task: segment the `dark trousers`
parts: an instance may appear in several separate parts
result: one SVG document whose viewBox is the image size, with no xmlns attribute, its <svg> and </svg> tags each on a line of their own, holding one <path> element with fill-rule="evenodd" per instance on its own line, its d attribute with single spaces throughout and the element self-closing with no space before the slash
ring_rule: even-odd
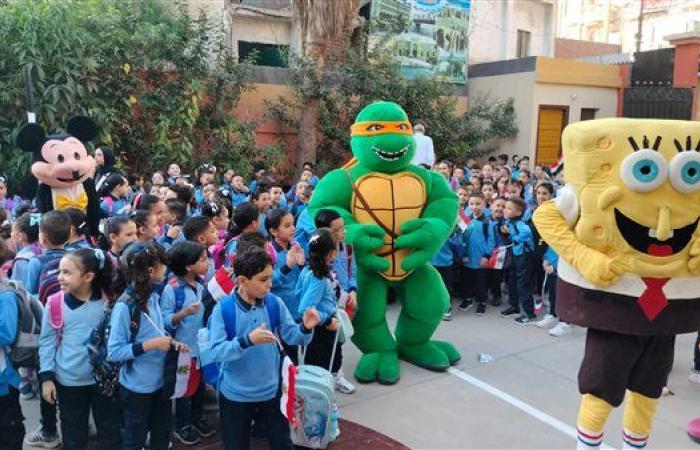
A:
<svg viewBox="0 0 700 450">
<path fill-rule="evenodd" d="M 272 450 L 290 450 L 294 448 L 291 441 L 288 421 L 281 413 L 279 403 L 280 399 L 279 395 L 271 400 L 263 402 L 252 402 L 248 403 L 231 401 L 220 394 L 219 399 L 220 419 L 224 450 L 248 450 L 250 446 L 250 430 L 253 417 L 262 424 L 268 435 L 269 445 Z"/>
<path fill-rule="evenodd" d="M 487 273 L 487 279 L 488 289 L 492 296 L 493 300 L 501 299 L 501 285 L 503 278 L 503 270 L 490 269 L 486 271 Z"/>
<path fill-rule="evenodd" d="M 434 266 L 440 275 L 444 284 L 448 291 L 451 297 L 453 296 L 454 286 L 455 268 L 452 266 Z"/>
<path fill-rule="evenodd" d="M 697 336 L 694 348 L 694 368 L 696 371 L 700 371 L 700 332 L 698 332 L 698 336 Z"/>
<path fill-rule="evenodd" d="M 525 313 L 528 317 L 534 317 L 534 300 L 532 294 L 532 286 L 534 274 L 532 270 L 532 259 L 530 253 L 525 253 L 521 255 L 513 255 L 510 271 L 509 283 L 509 302 L 512 307 L 516 308 L 520 307 L 521 311 Z"/>
<path fill-rule="evenodd" d="M 56 405 L 48 402 L 40 395 L 40 420 L 42 429 L 45 433 L 55 435 L 57 432 L 57 409 Z"/>
<path fill-rule="evenodd" d="M 549 310 L 551 315 L 557 318 L 556 309 L 556 289 L 558 277 L 556 272 L 547 275 L 546 284 L 545 288 L 548 294 L 548 298 L 550 306 Z"/>
<path fill-rule="evenodd" d="M 121 384 L 120 389 L 123 406 L 123 421 L 124 425 L 123 442 L 123 450 L 142 450 L 148 431 L 150 431 L 150 448 L 154 450 L 167 450 L 170 442 L 172 407 L 171 401 L 163 396 L 162 389 L 150 394 L 140 394 L 129 390 Z"/>
<path fill-rule="evenodd" d="M 204 413 L 204 402 L 205 384 L 202 378 L 198 389 L 193 396 L 186 398 L 180 398 L 176 399 L 175 404 L 176 413 L 175 414 L 175 425 L 176 429 L 180 429 L 198 422 L 203 419 Z"/>
<path fill-rule="evenodd" d="M 25 432 L 25 428 L 23 423 L 24 419 L 19 400 L 19 391 L 13 387 L 9 387 L 8 395 L 0 396 L 0 449 L 13 450 L 22 450 Z"/>
<path fill-rule="evenodd" d="M 90 411 L 92 411 L 98 434 L 99 446 L 100 450 L 119 450 L 122 446 L 122 439 L 120 409 L 120 403 L 117 397 L 111 398 L 101 395 L 95 385 L 83 386 L 64 386 L 56 383 L 61 423 L 61 428 L 64 450 L 82 450 L 88 447 L 88 424 Z"/>
<path fill-rule="evenodd" d="M 644 336 L 623 334 L 589 328 L 587 332 L 585 352 L 578 376 L 580 394 L 590 393 L 616 407 L 620 405 L 627 389 L 650 398 L 659 398 L 666 382 L 674 361 L 674 353 L 675 335 L 663 336 Z"/>
<path fill-rule="evenodd" d="M 474 298 L 477 303 L 485 303 L 488 297 L 488 288 L 487 269 L 471 269 L 465 268 L 466 274 L 467 276 L 463 279 L 469 284 L 465 291 L 469 291 L 467 298 Z"/>
<path fill-rule="evenodd" d="M 338 372 L 342 366 L 342 351 L 340 342 L 336 344 L 336 350 L 332 368 L 329 368 L 333 346 L 337 332 L 327 330 L 324 326 L 319 326 L 314 329 L 313 337 L 306 350 L 304 360 L 304 364 L 312 365 L 324 368 L 334 374 Z"/>
</svg>

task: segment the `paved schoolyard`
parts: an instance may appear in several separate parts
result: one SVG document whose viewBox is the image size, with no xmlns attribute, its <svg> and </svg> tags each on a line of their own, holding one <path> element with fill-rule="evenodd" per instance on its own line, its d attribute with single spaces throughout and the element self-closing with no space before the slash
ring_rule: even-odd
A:
<svg viewBox="0 0 700 450">
<path fill-rule="evenodd" d="M 359 385 L 356 394 L 348 396 L 337 394 L 343 418 L 362 426 L 374 429 L 414 449 L 460 448 L 468 449 L 570 449 L 576 446 L 572 434 L 578 407 L 576 376 L 583 350 L 585 330 L 579 328 L 572 336 L 554 338 L 534 326 L 521 326 L 497 315 L 499 309 L 491 307 L 483 317 L 476 316 L 473 311 L 463 312 L 455 310 L 454 321 L 442 323 L 436 334 L 438 338 L 450 340 L 456 344 L 464 357 L 451 373 L 435 373 L 402 363 L 401 381 L 394 386 Z M 648 449 L 689 449 L 700 448 L 685 435 L 685 424 L 692 418 L 700 415 L 700 385 L 688 382 L 688 376 L 695 335 L 678 336 L 676 348 L 676 362 L 669 381 L 669 387 L 674 394 L 662 398 L 653 434 Z M 620 432 L 623 411 L 619 409 L 612 414 L 607 427 L 605 442 L 613 448 L 621 448 Z M 24 402 L 27 429 L 32 430 L 38 419 L 38 401 Z M 347 374 L 351 374 L 360 353 L 351 345 L 347 345 L 344 366 Z M 478 363 L 476 353 L 489 353 L 495 358 L 492 363 Z M 393 322 L 398 312 L 398 305 L 391 305 L 390 314 Z M 358 442 L 357 449 L 373 447 Z M 203 448 L 216 448 L 209 441 Z"/>
</svg>

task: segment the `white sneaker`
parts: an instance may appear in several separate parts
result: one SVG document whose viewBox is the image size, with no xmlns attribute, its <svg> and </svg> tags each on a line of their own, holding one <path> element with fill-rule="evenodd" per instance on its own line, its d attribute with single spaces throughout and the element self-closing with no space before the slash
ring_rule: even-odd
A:
<svg viewBox="0 0 700 450">
<path fill-rule="evenodd" d="M 546 314 L 543 318 L 543 319 L 537 322 L 536 325 L 538 328 L 545 329 L 550 329 L 557 325 L 559 322 L 558 318 L 557 318 L 550 314 Z"/>
<path fill-rule="evenodd" d="M 691 382 L 700 384 L 700 371 L 696 370 L 693 368 L 691 368 L 691 373 L 690 371 L 689 379 Z"/>
<path fill-rule="evenodd" d="M 54 448 L 61 446 L 61 439 L 57 433 L 52 435 L 44 432 L 44 431 L 40 425 L 36 430 L 26 436 L 23 442 L 28 445 L 33 447 Z"/>
<path fill-rule="evenodd" d="M 573 332 L 573 327 L 569 324 L 565 322 L 560 322 L 555 326 L 549 330 L 549 335 L 555 337 L 560 337 L 572 334 Z"/>
<path fill-rule="evenodd" d="M 342 371 L 339 371 L 335 378 L 335 389 L 340 392 L 344 394 L 351 394 L 355 392 L 355 386 L 346 379 L 343 375 Z"/>
</svg>

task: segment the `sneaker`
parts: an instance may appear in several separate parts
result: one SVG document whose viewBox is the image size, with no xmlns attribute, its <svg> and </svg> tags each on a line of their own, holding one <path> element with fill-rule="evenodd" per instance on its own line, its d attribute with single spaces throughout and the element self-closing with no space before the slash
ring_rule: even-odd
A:
<svg viewBox="0 0 700 450">
<path fill-rule="evenodd" d="M 460 310 L 465 311 L 469 310 L 473 305 L 473 303 L 471 300 L 465 299 L 460 302 L 459 307 Z"/>
<path fill-rule="evenodd" d="M 556 326 L 549 330 L 549 335 L 555 337 L 559 337 L 571 334 L 573 333 L 573 327 L 569 324 L 565 322 L 559 322 Z"/>
<path fill-rule="evenodd" d="M 339 371 L 335 378 L 335 389 L 340 392 L 344 394 L 351 394 L 355 392 L 355 386 L 346 379 L 343 375 L 342 371 Z"/>
<path fill-rule="evenodd" d="M 521 314 L 521 315 L 514 319 L 514 323 L 516 323 L 522 325 L 526 325 L 531 323 L 535 320 L 535 316 L 530 317 L 525 314 Z"/>
<path fill-rule="evenodd" d="M 216 432 L 215 428 L 210 425 L 204 418 L 199 419 L 199 420 L 192 424 L 192 427 L 200 436 L 205 438 L 214 435 Z"/>
<path fill-rule="evenodd" d="M 174 437 L 182 443 L 186 445 L 194 445 L 200 442 L 201 440 L 198 434 L 194 430 L 191 426 L 187 426 L 179 429 L 176 429 L 173 433 Z"/>
<path fill-rule="evenodd" d="M 452 306 L 450 306 L 447 311 L 443 316 L 443 320 L 446 321 L 451 321 L 453 317 L 452 310 Z"/>
<path fill-rule="evenodd" d="M 690 371 L 689 379 L 691 382 L 700 384 L 700 371 L 695 369 L 696 368 L 691 368 L 691 373 Z"/>
<path fill-rule="evenodd" d="M 538 328 L 545 329 L 550 329 L 557 325 L 559 322 L 558 318 L 557 318 L 550 314 L 546 314 L 543 318 L 543 319 L 537 322 L 536 325 Z"/>
<path fill-rule="evenodd" d="M 32 399 L 36 397 L 36 395 L 33 389 L 32 388 L 31 382 L 26 381 L 28 382 L 22 382 L 19 387 L 19 390 L 21 398 L 27 400 Z"/>
<path fill-rule="evenodd" d="M 479 303 L 477 306 L 476 314 L 481 315 L 483 315 L 486 311 L 486 307 L 485 303 Z"/>
<path fill-rule="evenodd" d="M 503 316 L 508 316 L 512 315 L 517 314 L 521 311 L 518 310 L 520 309 L 510 306 L 509 307 L 501 311 L 500 314 Z"/>
<path fill-rule="evenodd" d="M 502 305 L 502 301 L 500 297 L 494 297 L 491 301 L 491 305 L 494 306 L 500 306 Z"/>
<path fill-rule="evenodd" d="M 49 434 L 44 432 L 44 430 L 40 427 L 34 431 L 26 436 L 24 440 L 25 444 L 35 447 L 50 448 L 55 448 L 61 446 L 61 440 L 58 433 Z"/>
</svg>

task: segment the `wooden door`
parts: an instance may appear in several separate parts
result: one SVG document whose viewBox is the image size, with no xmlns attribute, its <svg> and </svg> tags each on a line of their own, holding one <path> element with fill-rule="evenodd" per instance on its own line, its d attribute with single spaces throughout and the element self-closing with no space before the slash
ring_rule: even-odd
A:
<svg viewBox="0 0 700 450">
<path fill-rule="evenodd" d="M 556 162 L 561 154 L 561 138 L 562 132 L 568 120 L 568 107 L 560 106 L 540 106 L 538 120 L 536 158 L 536 164 L 541 165 L 548 165 Z"/>
</svg>

